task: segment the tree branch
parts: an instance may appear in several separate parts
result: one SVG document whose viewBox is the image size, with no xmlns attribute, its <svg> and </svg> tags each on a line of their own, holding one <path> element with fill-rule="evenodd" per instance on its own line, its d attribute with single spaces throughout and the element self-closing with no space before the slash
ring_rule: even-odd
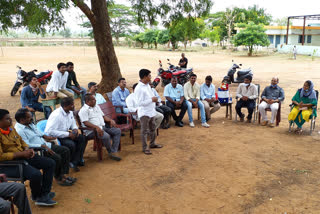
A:
<svg viewBox="0 0 320 214">
<path fill-rule="evenodd" d="M 86 3 L 84 3 L 84 0 L 72 0 L 73 3 L 86 15 L 89 20 L 90 20 L 91 24 L 94 24 L 96 21 L 95 16 L 91 9 L 90 9 Z"/>
</svg>

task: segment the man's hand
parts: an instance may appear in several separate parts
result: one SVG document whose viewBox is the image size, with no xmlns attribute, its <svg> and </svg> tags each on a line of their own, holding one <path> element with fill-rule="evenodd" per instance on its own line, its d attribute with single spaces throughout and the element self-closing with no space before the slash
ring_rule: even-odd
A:
<svg viewBox="0 0 320 214">
<path fill-rule="evenodd" d="M 249 98 L 245 96 L 244 95 L 241 99 L 245 101 L 249 100 L 247 99 Z"/>
<path fill-rule="evenodd" d="M 31 112 L 36 112 L 34 111 L 36 110 L 31 107 L 26 106 L 27 109 Z"/>
<path fill-rule="evenodd" d="M 196 108 L 198 108 L 198 103 L 197 102 L 193 102 L 193 106 Z"/>
<path fill-rule="evenodd" d="M 72 132 L 77 138 L 79 134 L 78 129 L 73 129 Z"/>
<path fill-rule="evenodd" d="M 110 121 L 110 126 L 112 127 L 116 127 L 117 125 L 115 121 L 113 120 Z"/>
<path fill-rule="evenodd" d="M 178 109 L 181 105 L 182 104 L 178 101 L 175 101 L 175 105 Z"/>
<path fill-rule="evenodd" d="M 99 127 L 97 127 L 96 130 L 100 138 L 101 137 L 102 137 L 104 133 L 104 131 Z"/>
<path fill-rule="evenodd" d="M 213 102 L 212 101 L 212 99 L 206 98 L 204 99 L 209 103 Z"/>
<path fill-rule="evenodd" d="M 76 137 L 76 136 L 73 132 L 69 132 L 69 139 L 70 137 L 73 141 Z"/>
<path fill-rule="evenodd" d="M 23 153 L 23 157 L 27 159 L 33 158 L 35 154 L 33 149 L 28 149 L 22 152 Z"/>
<path fill-rule="evenodd" d="M 53 155 L 56 153 L 46 145 L 44 144 L 40 146 L 45 149 L 46 149 L 49 154 Z"/>
<path fill-rule="evenodd" d="M 36 84 L 39 89 L 41 87 L 41 83 L 37 81 Z"/>
<path fill-rule="evenodd" d="M 157 102 L 158 100 L 158 98 L 156 97 L 152 97 L 152 102 Z"/>
<path fill-rule="evenodd" d="M 81 93 L 79 90 L 75 89 L 72 90 L 77 94 L 80 95 Z"/>
<path fill-rule="evenodd" d="M 42 137 L 48 142 L 50 142 L 57 139 L 58 138 L 54 137 L 45 135 Z"/>
</svg>

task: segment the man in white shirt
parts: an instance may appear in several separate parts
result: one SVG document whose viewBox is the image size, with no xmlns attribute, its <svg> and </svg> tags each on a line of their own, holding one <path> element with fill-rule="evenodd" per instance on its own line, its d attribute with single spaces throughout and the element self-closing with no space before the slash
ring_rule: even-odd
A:
<svg viewBox="0 0 320 214">
<path fill-rule="evenodd" d="M 84 136 L 78 133 L 78 128 L 72 111 L 74 110 L 74 102 L 73 98 L 67 97 L 61 100 L 61 107 L 52 112 L 48 119 L 45 131 L 48 135 L 53 137 L 57 137 L 62 145 L 68 147 L 70 151 L 71 155 L 71 162 L 70 167 L 77 171 L 81 170 L 77 166 L 84 166 L 83 156 L 87 143 Z"/>
<path fill-rule="evenodd" d="M 168 106 L 164 105 L 163 106 L 161 101 L 162 101 L 160 96 L 152 84 L 150 84 L 152 90 L 154 95 L 155 96 L 159 99 L 158 100 L 156 103 L 156 109 L 157 113 L 161 114 L 161 118 L 159 126 L 157 126 L 157 128 L 161 125 L 162 130 L 163 129 L 167 129 L 170 128 L 170 124 L 169 124 L 171 112 L 171 110 Z"/>
<path fill-rule="evenodd" d="M 73 99 L 73 93 L 69 92 L 66 88 L 66 86 L 68 78 L 68 72 L 66 72 L 67 68 L 65 63 L 59 63 L 57 66 L 58 70 L 53 73 L 52 77 L 47 86 L 46 91 L 50 99 L 51 98 L 57 98 L 72 97 Z"/>
<path fill-rule="evenodd" d="M 242 83 L 238 86 L 237 93 L 236 97 L 239 98 L 236 105 L 235 109 L 240 118 L 240 121 L 243 122 L 244 120 L 245 115 L 241 112 L 241 107 L 246 107 L 248 110 L 247 122 L 251 124 L 252 115 L 256 105 L 255 101 L 258 96 L 258 93 L 257 88 L 254 84 L 250 83 L 252 82 L 252 76 L 246 76 L 244 79 L 244 83 Z"/>
<path fill-rule="evenodd" d="M 155 104 L 158 100 L 158 98 L 154 96 L 149 84 L 151 79 L 151 71 L 144 69 L 139 70 L 140 81 L 135 89 L 135 95 L 137 100 L 138 108 L 138 117 L 140 118 L 141 126 L 141 130 L 142 146 L 143 152 L 147 155 L 152 155 L 150 148 L 162 148 L 161 145 L 155 143 L 156 137 L 156 133 L 155 114 L 156 116 Z M 150 146 L 147 145 L 147 140 L 149 134 L 150 136 Z"/>
<path fill-rule="evenodd" d="M 96 130 L 98 134 L 98 136 L 102 141 L 108 152 L 109 157 L 113 160 L 119 161 L 122 159 L 114 154 L 118 152 L 121 135 L 121 131 L 118 127 L 117 129 L 115 121 L 104 115 L 104 114 L 98 105 L 96 105 L 96 100 L 93 94 L 89 93 L 85 95 L 85 102 L 84 106 L 80 109 L 79 114 L 80 120 L 83 127 L 87 127 L 92 128 Z M 89 140 L 95 136 L 92 130 L 85 130 L 85 134 Z M 110 141 L 112 140 L 112 146 Z"/>
<path fill-rule="evenodd" d="M 220 109 L 220 105 L 218 100 L 216 100 L 215 91 L 215 87 L 212 83 L 212 78 L 210 75 L 205 78 L 205 83 L 202 84 L 200 88 L 200 97 L 204 106 L 206 114 L 206 119 L 207 121 L 211 119 L 211 115 Z M 210 107 L 214 107 L 212 108 L 210 110 Z"/>
</svg>

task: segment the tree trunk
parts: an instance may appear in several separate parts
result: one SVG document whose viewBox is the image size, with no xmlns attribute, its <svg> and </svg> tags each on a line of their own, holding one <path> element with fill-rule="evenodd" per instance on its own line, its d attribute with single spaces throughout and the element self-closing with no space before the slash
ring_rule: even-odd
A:
<svg viewBox="0 0 320 214">
<path fill-rule="evenodd" d="M 155 48 L 156 50 L 157 48 L 157 42 L 154 42 Z"/>
<path fill-rule="evenodd" d="M 116 36 L 116 45 L 119 46 L 119 36 Z"/>
<path fill-rule="evenodd" d="M 248 56 L 252 56 L 253 48 L 253 46 L 249 46 L 249 51 Z"/>
<path fill-rule="evenodd" d="M 186 52 L 187 42 L 188 41 L 184 41 L 184 48 Z"/>
<path fill-rule="evenodd" d="M 172 49 L 174 52 L 175 50 L 175 42 L 171 41 Z"/>
<path fill-rule="evenodd" d="M 101 81 L 99 84 L 99 92 L 104 93 L 112 91 L 117 85 L 117 80 L 122 76 L 113 44 L 112 39 L 111 31 L 109 23 L 109 17 L 107 9 L 107 5 L 105 0 L 91 0 L 92 7 L 91 9 L 95 17 L 95 21 L 91 23 L 93 28 L 94 38 L 96 46 L 97 53 L 100 65 L 102 77 Z"/>
</svg>

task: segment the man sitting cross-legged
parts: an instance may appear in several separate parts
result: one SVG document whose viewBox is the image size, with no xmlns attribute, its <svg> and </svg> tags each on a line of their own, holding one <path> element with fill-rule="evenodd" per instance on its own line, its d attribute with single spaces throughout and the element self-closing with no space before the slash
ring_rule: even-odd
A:
<svg viewBox="0 0 320 214">
<path fill-rule="evenodd" d="M 38 131 L 36 127 L 32 122 L 32 116 L 30 111 L 25 108 L 21 108 L 16 112 L 15 117 L 16 121 L 15 128 L 24 141 L 31 147 L 41 147 L 46 149 L 45 156 L 53 159 L 56 163 L 55 173 L 54 176 L 58 183 L 63 186 L 71 186 L 77 179 L 70 177 L 66 176 L 69 172 L 70 152 L 68 148 L 64 146 L 55 145 L 55 144 L 50 142 L 57 139 L 56 138 L 45 135 Z"/>
<path fill-rule="evenodd" d="M 30 181 L 30 185 L 32 197 L 36 205 L 51 206 L 57 203 L 51 199 L 56 195 L 51 191 L 53 177 L 55 166 L 55 162 L 51 159 L 47 157 L 42 157 L 35 153 L 33 149 L 29 149 L 28 145 L 21 138 L 13 127 L 12 124 L 12 120 L 8 111 L 4 109 L 0 109 L 0 161 L 21 160 L 25 160 L 28 164 L 23 164 L 23 178 Z M 17 171 L 15 167 L 9 167 L 1 166 L 0 171 L 5 174 L 9 177 L 14 177 L 18 176 Z M 39 171 L 42 170 L 43 174 Z"/>
<path fill-rule="evenodd" d="M 85 105 L 80 109 L 79 114 L 80 119 L 82 126 L 86 127 L 93 128 L 97 131 L 99 139 L 101 139 L 107 150 L 110 158 L 117 161 L 122 159 L 114 154 L 118 152 L 121 135 L 121 131 L 118 127 L 117 129 L 115 121 L 104 115 L 104 114 L 98 105 L 96 105 L 96 98 L 91 94 L 89 93 L 85 95 Z M 85 135 L 90 139 L 92 139 L 94 134 L 92 130 L 85 130 Z M 110 142 L 112 138 L 112 146 Z"/>
<path fill-rule="evenodd" d="M 76 172 L 81 170 L 77 166 L 84 166 L 83 156 L 87 143 L 84 136 L 78 133 L 78 128 L 72 111 L 74 110 L 74 102 L 73 98 L 67 97 L 61 100 L 61 107 L 52 112 L 49 118 L 45 129 L 45 133 L 46 133 L 50 136 L 58 138 L 62 145 L 68 147 L 70 151 L 71 155 L 71 161 L 70 167 L 74 169 Z"/>
</svg>

